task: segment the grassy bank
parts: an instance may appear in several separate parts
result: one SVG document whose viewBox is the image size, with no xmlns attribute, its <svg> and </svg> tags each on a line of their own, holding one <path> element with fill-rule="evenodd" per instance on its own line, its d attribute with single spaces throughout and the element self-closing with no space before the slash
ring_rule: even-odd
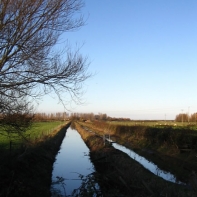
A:
<svg viewBox="0 0 197 197">
<path fill-rule="evenodd" d="M 186 189 L 185 186 L 181 186 L 176 184 L 165 181 L 162 179 L 151 173 L 140 165 L 140 164 L 121 151 L 115 149 L 109 144 L 106 142 L 104 145 L 103 139 L 97 135 L 92 132 L 87 131 L 85 126 L 80 124 L 76 124 L 76 128 L 81 135 L 87 145 L 91 149 L 90 156 L 92 161 L 95 166 L 97 172 L 96 176 L 99 183 L 104 196 L 139 196 L 143 197 L 154 196 L 178 196 L 180 197 L 193 196 L 197 195 L 194 192 Z"/>
<path fill-rule="evenodd" d="M 145 143 L 147 147 L 149 144 L 153 145 L 158 149 L 165 145 L 169 146 L 174 147 L 180 152 L 181 150 L 185 148 L 186 149 L 197 150 L 197 132 L 196 127 L 190 126 L 183 127 L 181 126 L 177 127 L 164 125 L 147 126 L 139 125 L 127 125 L 129 124 L 124 125 L 121 121 L 120 124 L 111 122 L 102 122 L 96 121 L 94 122 L 89 124 L 90 127 L 98 129 L 102 134 L 104 133 L 113 135 L 118 137 L 125 141 L 127 139 L 128 142 L 137 141 L 139 141 L 139 145 Z"/>
<path fill-rule="evenodd" d="M 25 143 L 31 142 L 32 143 L 36 142 L 35 143 L 51 133 L 56 128 L 62 124 L 64 122 L 58 121 L 53 121 L 49 122 L 34 122 L 30 128 L 24 133 L 23 132 L 23 136 L 20 136 L 15 133 L 14 134 L 6 132 L 3 127 L 1 128 L 0 126 L 0 150 L 6 151 L 4 150 L 8 149 L 7 150 L 11 148 L 13 151 L 18 148 Z M 10 147 L 11 144 L 9 143 L 12 143 L 12 147 Z"/>
<path fill-rule="evenodd" d="M 177 176 L 180 181 L 187 182 L 191 182 L 191 177 L 196 176 L 193 172 L 197 172 L 197 132 L 194 127 L 183 127 L 161 126 L 156 126 L 126 125 L 115 123 L 102 122 L 94 121 L 96 122 L 83 123 L 79 123 L 86 127 L 87 127 L 95 131 L 100 135 L 106 134 L 110 134 L 113 139 L 119 143 L 129 148 L 135 150 L 139 154 L 143 156 L 157 164 L 159 168 L 171 172 Z"/>
<path fill-rule="evenodd" d="M 59 127 L 52 131 L 48 135 L 44 135 L 31 143 L 30 143 L 24 147 L 19 148 L 15 151 L 9 152 L 2 152 L 0 162 L 0 183 L 1 187 L 0 192 L 0 196 L 13 197 L 17 196 L 36 197 L 50 197 L 51 176 L 53 164 L 55 160 L 55 157 L 59 149 L 66 132 L 67 128 L 70 124 L 66 124 Z"/>
</svg>

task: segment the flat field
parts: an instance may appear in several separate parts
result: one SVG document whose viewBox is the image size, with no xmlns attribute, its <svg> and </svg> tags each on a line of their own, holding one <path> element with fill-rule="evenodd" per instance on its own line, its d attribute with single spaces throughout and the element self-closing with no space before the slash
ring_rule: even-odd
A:
<svg viewBox="0 0 197 197">
<path fill-rule="evenodd" d="M 37 122 L 33 123 L 32 127 L 24 133 L 25 138 L 31 141 L 39 139 L 49 134 L 57 127 L 63 123 L 64 122 L 58 121 L 50 122 Z M 0 128 L 0 148 L 1 150 L 5 149 L 9 149 L 10 147 L 10 141 L 12 141 L 12 147 L 18 147 L 18 145 L 20 145 L 23 139 L 16 134 L 11 135 L 11 139 L 9 139 L 8 134 L 2 129 L 4 128 Z"/>
<path fill-rule="evenodd" d="M 9 145 L 10 141 L 4 136 L 0 134 L 0 144 L 7 142 L 7 149 L 3 148 L 2 150 L 0 147 L 0 183 L 1 187 L 0 192 L 0 196 L 15 197 L 19 197 L 23 196 L 30 197 L 47 197 L 51 196 L 50 188 L 51 186 L 51 175 L 56 155 L 60 148 L 61 143 L 65 136 L 66 131 L 70 124 L 63 122 L 41 122 L 33 124 L 32 128 L 27 132 L 27 135 L 30 134 L 30 139 L 27 143 L 23 143 L 22 139 L 17 141 L 14 137 L 10 149 Z M 39 139 L 34 139 L 35 136 Z"/>
<path fill-rule="evenodd" d="M 130 121 L 107 121 L 107 123 L 114 125 L 132 126 L 136 125 L 141 126 L 160 126 L 158 127 L 165 126 L 182 127 L 189 127 L 197 130 L 197 123 L 195 122 L 182 122 L 184 123 L 180 122 L 176 122 L 173 120 L 157 120 L 159 121 L 153 120 L 154 121 L 150 120 L 151 121 L 143 120 L 145 121 L 141 120 L 132 120 Z"/>
</svg>

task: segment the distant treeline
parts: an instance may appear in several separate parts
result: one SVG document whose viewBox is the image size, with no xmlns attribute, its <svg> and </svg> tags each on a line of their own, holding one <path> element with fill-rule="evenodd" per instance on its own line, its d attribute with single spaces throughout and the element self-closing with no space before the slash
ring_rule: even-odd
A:
<svg viewBox="0 0 197 197">
<path fill-rule="evenodd" d="M 31 117 L 33 121 L 37 122 L 38 121 L 59 121 L 72 120 L 72 119 L 76 120 L 80 120 L 84 121 L 89 120 L 93 121 L 92 120 L 115 121 L 119 120 L 124 121 L 128 121 L 131 119 L 127 118 L 116 118 L 108 116 L 106 115 L 108 114 L 97 113 L 99 114 L 89 113 L 70 113 L 70 114 L 66 112 L 59 112 L 55 113 L 41 113 L 29 114 L 25 114 L 26 117 Z M 13 114 L 11 118 L 13 119 L 13 117 L 17 116 L 17 118 L 20 114 L 15 113 L 17 114 Z M 0 114 L 0 119 L 3 119 L 3 115 Z M 22 117 L 22 114 L 21 115 Z"/>
<path fill-rule="evenodd" d="M 107 114 L 106 113 L 102 114 L 104 113 L 93 114 L 95 113 L 71 113 L 70 117 L 73 119 L 78 120 L 85 120 L 83 121 L 90 120 L 96 120 L 111 121 L 118 121 L 116 120 L 123 121 L 130 121 L 130 118 L 118 118 L 107 116 Z"/>
<path fill-rule="evenodd" d="M 63 112 L 58 112 L 56 113 L 35 113 L 34 116 L 33 120 L 36 121 L 57 121 L 55 120 L 63 121 L 69 119 L 69 113 Z"/>
<path fill-rule="evenodd" d="M 43 121 L 64 120 L 72 119 L 85 121 L 87 120 L 91 120 L 91 121 L 95 120 L 112 121 L 131 121 L 131 119 L 130 118 L 126 118 L 120 117 L 121 118 L 111 117 L 109 116 L 105 113 L 100 113 L 96 114 L 92 113 L 70 113 L 70 114 L 66 112 L 59 112 L 55 113 L 38 113 L 34 114 L 34 121 Z M 197 122 L 197 112 L 190 115 L 187 114 L 189 113 L 181 113 L 177 115 L 176 114 L 175 121 L 178 122 Z"/>
<path fill-rule="evenodd" d="M 176 114 L 175 121 L 178 122 L 196 122 L 197 120 L 197 112 L 195 113 L 194 113 L 190 115 L 187 113 L 181 113 L 177 115 Z"/>
<path fill-rule="evenodd" d="M 131 121 L 131 119 L 129 118 L 118 118 L 107 116 L 107 114 L 106 113 L 102 114 L 104 113 L 99 113 L 95 115 L 94 113 L 71 113 L 70 118 L 80 120 L 95 120 L 112 121 Z M 197 120 L 197 112 L 190 115 L 190 117 L 187 113 L 183 113 L 176 115 L 175 120 L 177 122 L 196 122 Z"/>
</svg>

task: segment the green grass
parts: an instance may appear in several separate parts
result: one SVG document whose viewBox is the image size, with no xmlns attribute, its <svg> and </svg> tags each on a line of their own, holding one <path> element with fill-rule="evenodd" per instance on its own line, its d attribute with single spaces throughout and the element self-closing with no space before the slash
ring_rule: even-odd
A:
<svg viewBox="0 0 197 197">
<path fill-rule="evenodd" d="M 190 122 L 188 125 L 188 122 L 176 122 L 172 120 L 166 120 L 150 121 L 144 120 L 146 121 L 136 120 L 137 121 L 131 120 L 133 121 L 108 121 L 106 122 L 112 125 L 116 125 L 129 126 L 139 125 L 137 126 L 156 126 L 160 127 L 165 126 L 182 127 L 188 127 L 188 126 L 193 129 L 197 130 L 197 126 L 196 122 Z"/>
<path fill-rule="evenodd" d="M 64 122 L 59 121 L 55 121 L 53 122 L 39 122 L 33 123 L 32 127 L 27 131 L 26 130 L 25 137 L 29 140 L 35 140 L 40 138 L 51 133 L 55 128 L 63 123 Z M 7 136 L 5 131 L 3 131 L 3 128 L 0 128 L 0 149 L 8 149 L 10 146 L 10 141 L 8 137 Z M 13 134 L 12 137 L 12 141 L 13 147 L 17 147 L 22 141 L 22 139 L 15 134 Z"/>
<path fill-rule="evenodd" d="M 27 130 L 27 135 L 31 134 L 30 135 L 30 138 L 33 139 L 36 137 L 40 137 L 40 136 L 49 134 L 50 132 L 58 126 L 62 124 L 62 122 L 60 121 L 57 121 L 53 122 L 40 122 L 34 123 L 30 130 L 28 132 Z"/>
<path fill-rule="evenodd" d="M 30 197 L 38 196 L 39 197 L 47 197 L 51 196 L 50 192 L 51 180 L 51 175 L 56 154 L 58 153 L 61 144 L 64 137 L 69 124 L 66 127 L 66 122 L 45 122 L 41 123 L 35 123 L 30 131 L 32 134 L 39 135 L 43 130 L 48 129 L 55 128 L 55 131 L 51 133 L 50 137 L 45 137 L 26 147 L 21 145 L 18 149 L 14 147 L 11 151 L 8 149 L 0 149 L 0 183 L 1 187 L 0 192 L 0 196 L 15 197 L 21 196 Z M 0 138 L 2 141 L 2 135 Z M 59 126 L 57 125 L 62 124 Z"/>
</svg>

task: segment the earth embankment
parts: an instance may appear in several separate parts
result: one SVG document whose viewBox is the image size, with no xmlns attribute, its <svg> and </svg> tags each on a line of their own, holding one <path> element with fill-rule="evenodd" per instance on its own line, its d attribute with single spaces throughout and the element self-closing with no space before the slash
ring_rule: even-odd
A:
<svg viewBox="0 0 197 197">
<path fill-rule="evenodd" d="M 137 162 L 124 153 L 114 148 L 106 141 L 104 142 L 102 137 L 97 134 L 95 134 L 94 130 L 89 130 L 85 127 L 79 123 L 75 123 L 75 127 L 80 134 L 87 145 L 90 149 L 90 157 L 96 169 L 97 173 L 97 179 L 102 191 L 105 196 L 143 196 L 169 196 L 167 197 L 173 196 L 173 197 L 177 196 L 181 197 L 192 196 L 196 195 L 195 192 L 187 188 L 186 186 L 180 185 L 166 181 L 150 172 Z"/>
<path fill-rule="evenodd" d="M 1 158 L 0 167 L 0 173 L 1 183 L 0 196 L 5 197 L 3 196 L 10 197 L 19 197 L 23 196 L 28 197 L 51 197 L 50 187 L 51 189 L 51 180 L 53 165 L 56 155 L 60 148 L 63 139 L 64 139 L 67 128 L 71 125 L 69 124 L 63 125 L 55 130 L 48 136 L 41 140 L 36 143 L 32 144 L 27 147 L 25 151 L 24 151 L 19 154 L 5 155 Z"/>
<path fill-rule="evenodd" d="M 135 151 L 140 155 L 145 157 L 149 160 L 156 164 L 161 169 L 170 172 L 176 176 L 179 181 L 185 182 L 194 186 L 191 187 L 197 188 L 197 135 L 197 130 L 190 127 L 159 126 L 127 125 L 122 125 L 119 123 L 117 123 L 95 121 L 93 122 L 80 122 L 83 126 L 93 130 L 100 135 L 108 134 L 113 140 L 126 147 Z M 192 184 L 196 181 L 196 184 Z"/>
</svg>

